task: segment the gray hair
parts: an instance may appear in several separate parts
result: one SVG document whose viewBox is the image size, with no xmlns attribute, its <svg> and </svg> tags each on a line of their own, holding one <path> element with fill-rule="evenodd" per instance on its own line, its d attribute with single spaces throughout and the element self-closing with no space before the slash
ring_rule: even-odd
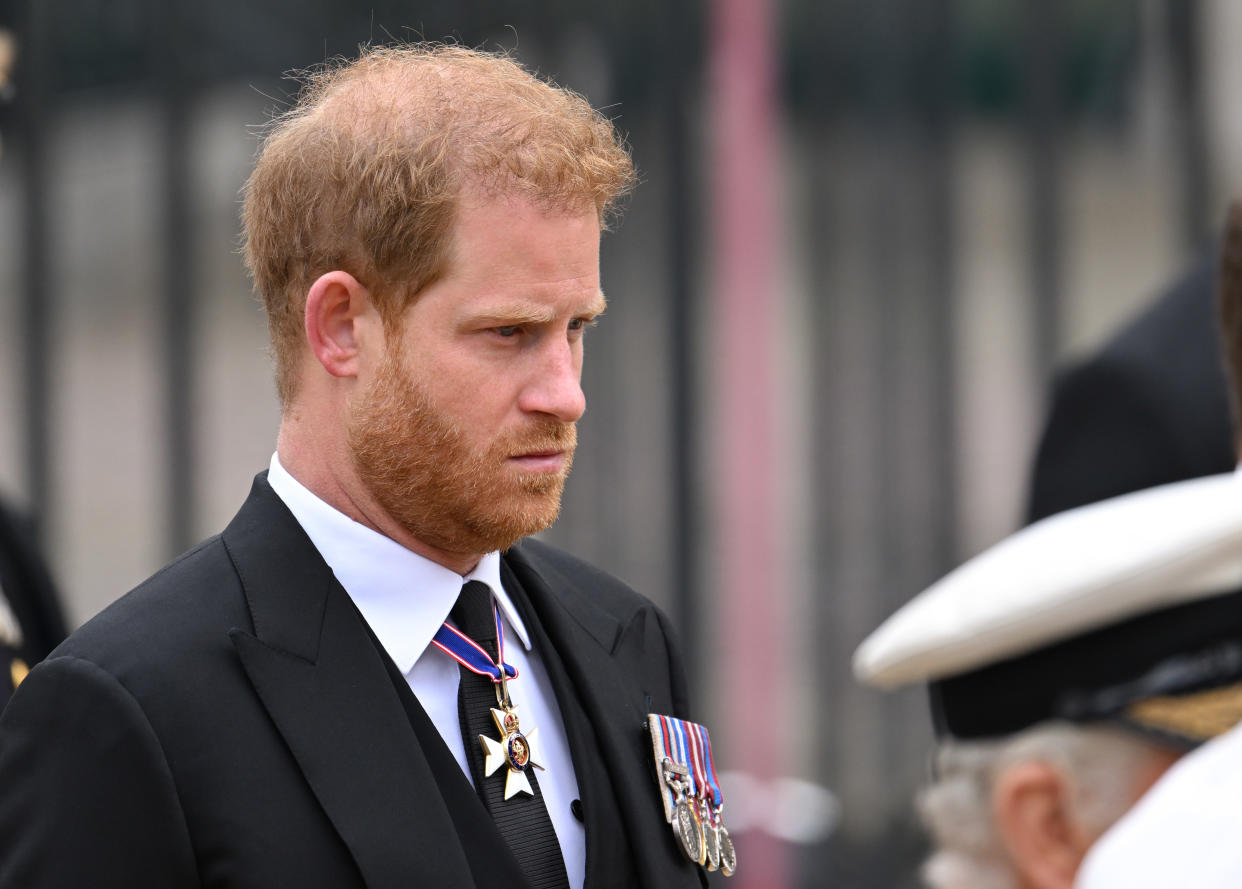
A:
<svg viewBox="0 0 1242 889">
<path fill-rule="evenodd" d="M 1064 722 L 1046 722 L 1001 740 L 976 742 L 949 741 L 941 744 L 935 754 L 936 780 L 918 796 L 918 809 L 937 849 L 923 867 L 923 878 L 932 889 L 1014 889 L 1017 877 L 1006 854 L 993 818 L 992 793 L 997 778 L 1012 766 L 1024 761 L 1041 760 L 1058 769 L 1069 781 L 1076 818 L 1094 836 L 1099 836 L 1133 804 L 1139 773 L 1150 764 L 1159 747 L 1132 734 L 1104 725 L 1083 726 Z"/>
</svg>

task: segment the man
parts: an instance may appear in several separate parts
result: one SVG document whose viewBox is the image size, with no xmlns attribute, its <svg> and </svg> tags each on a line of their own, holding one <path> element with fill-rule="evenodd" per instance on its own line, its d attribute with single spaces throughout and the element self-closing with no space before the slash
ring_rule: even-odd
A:
<svg viewBox="0 0 1242 889">
<path fill-rule="evenodd" d="M 679 853 L 662 807 L 645 715 L 686 715 L 685 679 L 664 616 L 619 581 L 527 537 L 553 522 L 574 451 L 585 331 L 604 310 L 597 259 L 601 222 L 634 179 L 630 160 L 608 122 L 577 96 L 539 81 L 508 59 L 456 47 L 376 48 L 312 77 L 296 106 L 274 123 L 245 191 L 245 257 L 268 314 L 283 412 L 275 454 L 232 524 L 101 613 L 30 674 L 0 722 L 0 886 L 578 887 L 699 885 L 702 871 Z"/>
<path fill-rule="evenodd" d="M 1242 847 L 1235 841 L 1242 826 L 1242 726 L 1187 756 L 1154 787 L 1149 795 L 1101 839 L 1085 862 L 1077 885 L 1082 889 L 1110 889 L 1115 886 L 1137 889 L 1183 885 L 1204 889 L 1230 889 L 1242 884 Z M 1221 250 L 1217 293 L 1224 357 L 1228 373 L 1236 452 L 1242 458 L 1242 339 L 1242 200 L 1235 199 L 1229 208 Z"/>
<path fill-rule="evenodd" d="M 1185 750 L 1226 733 L 1242 716 L 1242 477 L 1225 474 L 1166 485 L 1073 509 L 1035 523 L 966 563 L 905 605 L 863 643 L 855 655 L 855 673 L 865 682 L 885 688 L 916 682 L 928 682 L 939 743 L 933 784 L 921 796 L 920 807 L 938 848 L 923 872 L 933 889 L 1069 889 L 1091 846 Z"/>
</svg>

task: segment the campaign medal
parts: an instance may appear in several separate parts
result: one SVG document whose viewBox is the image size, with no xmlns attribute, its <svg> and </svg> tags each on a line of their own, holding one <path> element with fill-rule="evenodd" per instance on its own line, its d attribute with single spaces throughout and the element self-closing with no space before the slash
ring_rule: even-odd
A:
<svg viewBox="0 0 1242 889">
<path fill-rule="evenodd" d="M 736 868 L 736 856 L 731 839 L 721 820 L 723 797 L 717 780 L 707 729 L 699 724 L 657 714 L 649 714 L 647 726 L 651 735 L 658 783 L 665 815 L 684 854 L 695 863 L 731 876 Z"/>
<path fill-rule="evenodd" d="M 706 852 L 702 824 L 694 807 L 688 801 L 684 800 L 676 806 L 675 819 L 675 830 L 683 851 L 689 859 L 700 865 L 704 864 Z"/>
<path fill-rule="evenodd" d="M 717 828 L 717 833 L 720 852 L 720 870 L 726 877 L 732 876 L 736 869 L 736 854 L 732 840 L 726 828 L 721 822 Z"/>
<path fill-rule="evenodd" d="M 493 604 L 493 612 L 497 633 L 498 661 L 468 636 L 445 621 L 431 642 L 470 671 L 489 677 L 494 685 L 498 706 L 490 710 L 500 735 L 499 740 L 479 734 L 485 757 L 484 776 L 489 778 L 503 767 L 507 767 L 504 799 L 508 800 L 519 793 L 534 796 L 534 791 L 526 773 L 531 768 L 545 769 L 537 743 L 535 727 L 525 732 L 521 730 L 517 712 L 509 697 L 507 683 L 518 675 L 516 668 L 504 662 L 504 631 L 499 609 Z"/>
<path fill-rule="evenodd" d="M 537 730 L 533 728 L 527 733 L 521 732 L 516 709 L 507 700 L 507 693 L 506 700 L 500 703 L 503 709 L 492 708 L 491 713 L 502 736 L 499 741 L 484 735 L 478 736 L 485 752 L 484 775 L 488 778 L 503 766 L 508 766 L 504 798 L 508 800 L 519 792 L 533 795 L 533 790 L 526 773 L 529 768 L 545 769 L 535 746 Z"/>
<path fill-rule="evenodd" d="M 683 851 L 690 860 L 700 865 L 704 864 L 706 852 L 702 823 L 692 798 L 687 795 L 688 768 L 665 757 L 661 764 L 665 778 L 665 782 L 674 795 L 671 823 L 675 835 Z"/>
<path fill-rule="evenodd" d="M 719 868 L 721 863 L 720 854 L 719 833 L 718 826 L 713 823 L 712 814 L 705 799 L 699 797 L 699 816 L 703 829 L 703 833 L 707 866 L 709 870 L 715 870 Z"/>
</svg>

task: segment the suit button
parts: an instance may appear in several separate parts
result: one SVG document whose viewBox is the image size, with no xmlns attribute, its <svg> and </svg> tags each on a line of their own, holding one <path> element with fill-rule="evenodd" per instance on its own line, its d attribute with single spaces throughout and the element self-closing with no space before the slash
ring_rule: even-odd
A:
<svg viewBox="0 0 1242 889">
<path fill-rule="evenodd" d="M 570 805 L 571 812 L 578 821 L 584 823 L 583 807 L 580 799 L 573 799 Z"/>
</svg>

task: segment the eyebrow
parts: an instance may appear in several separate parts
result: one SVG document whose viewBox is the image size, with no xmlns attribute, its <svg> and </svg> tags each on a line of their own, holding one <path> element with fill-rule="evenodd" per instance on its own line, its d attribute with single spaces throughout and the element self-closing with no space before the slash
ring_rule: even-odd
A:
<svg viewBox="0 0 1242 889">
<path fill-rule="evenodd" d="M 555 322 L 558 313 L 550 308 L 525 302 L 515 302 L 510 304 L 503 304 L 491 307 L 486 311 L 476 316 L 474 320 L 479 323 L 501 325 L 535 324 Z M 583 311 L 574 313 L 574 317 L 589 316 L 598 316 L 606 310 L 606 299 L 601 290 Z"/>
</svg>

